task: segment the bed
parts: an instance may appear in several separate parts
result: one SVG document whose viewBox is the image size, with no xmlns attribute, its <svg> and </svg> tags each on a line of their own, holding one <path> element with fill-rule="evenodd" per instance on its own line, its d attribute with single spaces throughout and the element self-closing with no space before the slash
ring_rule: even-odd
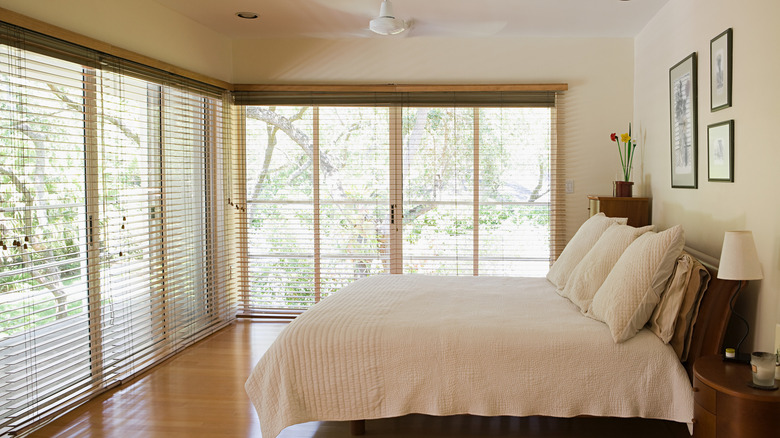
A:
<svg viewBox="0 0 780 438">
<path fill-rule="evenodd" d="M 353 421 L 353 432 L 360 433 L 367 419 L 398 417 L 413 413 L 433 415 L 532 416 L 573 417 L 577 416 L 642 417 L 690 423 L 693 416 L 693 395 L 689 372 L 696 357 L 719 352 L 729 315 L 728 301 L 737 290 L 736 282 L 722 281 L 683 249 L 678 239 L 669 239 L 669 230 L 657 234 L 650 228 L 636 229 L 604 216 L 585 222 L 545 278 L 497 277 L 450 277 L 415 275 L 383 275 L 360 279 L 303 313 L 284 330 L 254 368 L 245 386 L 260 419 L 263 436 L 276 437 L 286 426 L 311 421 Z M 604 289 L 615 283 L 616 272 L 636 264 L 629 252 L 653 265 L 648 279 L 646 273 L 617 288 L 618 298 L 608 296 L 607 302 L 619 301 L 639 284 L 645 295 L 630 313 L 628 327 L 604 305 Z M 665 240 L 672 241 L 660 255 L 654 246 L 634 250 L 637 242 Z M 667 316 L 666 329 L 655 327 L 661 308 L 674 308 L 674 317 Z"/>
</svg>

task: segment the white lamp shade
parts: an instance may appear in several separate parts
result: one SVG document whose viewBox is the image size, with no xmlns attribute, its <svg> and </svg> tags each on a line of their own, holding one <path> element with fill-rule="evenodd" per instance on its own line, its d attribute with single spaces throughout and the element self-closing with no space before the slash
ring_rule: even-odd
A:
<svg viewBox="0 0 780 438">
<path fill-rule="evenodd" d="M 728 231 L 725 234 L 717 277 L 721 279 L 734 280 L 755 280 L 762 279 L 763 277 L 752 233 L 751 231 Z"/>
</svg>

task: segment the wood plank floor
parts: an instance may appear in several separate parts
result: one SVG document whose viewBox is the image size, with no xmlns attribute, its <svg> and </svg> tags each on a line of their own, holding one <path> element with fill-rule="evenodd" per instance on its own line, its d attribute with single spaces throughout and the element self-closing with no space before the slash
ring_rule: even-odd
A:
<svg viewBox="0 0 780 438">
<path fill-rule="evenodd" d="M 147 438 L 210 437 L 261 437 L 258 419 L 242 387 L 253 366 L 284 327 L 284 324 L 263 323 L 241 320 L 209 337 L 138 378 L 91 401 L 34 433 L 31 437 L 143 437 Z M 559 419 L 540 417 L 519 418 L 507 417 L 487 418 L 470 416 L 438 417 L 412 415 L 400 418 L 367 421 L 365 437 L 488 437 L 587 438 L 632 437 L 637 438 L 688 437 L 686 426 L 658 420 L 589 418 Z M 349 424 L 340 422 L 313 422 L 287 427 L 279 438 L 313 437 L 318 438 L 349 437 Z"/>
</svg>

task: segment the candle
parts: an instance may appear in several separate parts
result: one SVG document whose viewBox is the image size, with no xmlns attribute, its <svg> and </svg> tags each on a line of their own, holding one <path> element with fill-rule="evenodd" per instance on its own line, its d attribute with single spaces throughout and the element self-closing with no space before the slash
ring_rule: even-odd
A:
<svg viewBox="0 0 780 438">
<path fill-rule="evenodd" d="M 775 354 L 764 352 L 755 352 L 751 354 L 751 362 L 753 381 L 754 385 L 769 387 L 774 386 L 775 368 Z"/>
</svg>

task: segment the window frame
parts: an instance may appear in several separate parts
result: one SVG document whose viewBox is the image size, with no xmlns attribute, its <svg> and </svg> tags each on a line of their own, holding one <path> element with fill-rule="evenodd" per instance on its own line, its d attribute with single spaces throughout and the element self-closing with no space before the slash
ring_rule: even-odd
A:
<svg viewBox="0 0 780 438">
<path fill-rule="evenodd" d="M 411 106 L 424 106 L 431 103 L 430 97 L 439 106 L 472 107 L 477 114 L 480 107 L 502 106 L 503 102 L 500 96 L 510 103 L 515 99 L 529 99 L 531 103 L 523 106 L 547 106 L 552 108 L 551 120 L 552 142 L 550 154 L 550 167 L 552 174 L 550 184 L 552 193 L 549 205 L 556 210 L 550 220 L 550 264 L 556 258 L 563 246 L 561 225 L 566 221 L 562 192 L 564 178 L 561 153 L 563 147 L 557 142 L 563 93 L 568 87 L 564 84 L 554 84 L 548 87 L 517 85 L 492 87 L 468 86 L 465 100 L 457 100 L 464 95 L 452 90 L 443 92 L 437 87 L 409 87 L 414 91 L 422 91 L 423 98 L 405 89 L 401 94 L 394 92 L 403 86 L 376 87 L 370 86 L 321 87 L 313 86 L 268 86 L 258 87 L 248 86 L 234 92 L 236 103 L 239 107 L 264 103 L 303 105 L 307 103 L 316 111 L 320 107 L 331 106 L 336 102 L 343 106 L 358 103 L 363 104 L 377 93 L 383 93 L 381 98 L 374 105 L 389 105 L 391 112 L 391 121 L 395 116 L 396 122 L 390 121 L 391 163 L 391 174 L 400 179 L 391 184 L 393 191 L 390 204 L 391 216 L 397 207 L 403 205 L 403 173 L 394 169 L 402 169 L 402 154 L 392 150 L 401 146 L 401 111 L 404 106 L 401 102 L 412 102 Z M 289 318 L 301 312 L 290 308 L 275 309 L 259 307 L 250 303 L 252 294 L 247 288 L 241 293 L 243 313 L 239 317 L 276 317 Z M 396 215 L 397 219 L 391 239 L 391 273 L 403 273 L 403 244 L 402 219 Z M 479 237 L 474 239 L 473 259 L 479 259 Z M 315 279 L 316 294 L 315 303 L 321 299 L 319 275 Z M 480 205 L 478 189 L 472 209 L 478 213 Z M 479 216 L 475 215 L 474 235 L 479 236 Z M 250 257 L 246 247 L 242 247 L 243 256 L 251 264 Z M 478 123 L 475 127 L 474 141 L 478 143 Z M 478 264 L 474 263 L 473 275 L 479 275 Z M 474 158 L 476 167 L 479 160 L 478 152 Z M 316 178 L 313 182 L 315 188 L 319 187 Z M 315 201 L 315 212 L 320 204 Z M 319 258 L 315 249 L 315 261 Z M 242 144 L 247 147 L 246 138 Z M 313 129 L 318 129 L 316 121 Z M 243 226 L 248 227 L 245 221 Z"/>
</svg>

